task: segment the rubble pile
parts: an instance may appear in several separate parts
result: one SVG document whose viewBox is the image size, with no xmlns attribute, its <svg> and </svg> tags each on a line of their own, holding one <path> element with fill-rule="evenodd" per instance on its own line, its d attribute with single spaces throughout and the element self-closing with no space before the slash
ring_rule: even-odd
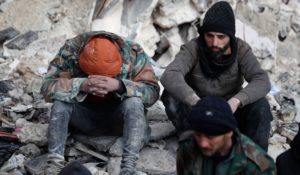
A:
<svg viewBox="0 0 300 175">
<path fill-rule="evenodd" d="M 115 1 L 85 0 L 55 0 L 51 1 L 43 0 L 0 0 L 0 124 L 0 138 L 3 138 L 3 144 L 8 142 L 13 143 L 5 153 L 8 157 L 3 163 L 4 156 L 0 156 L 0 174 L 42 174 L 46 164 L 47 140 L 47 130 L 51 107 L 51 103 L 46 103 L 40 93 L 41 84 L 49 63 L 66 40 L 81 32 L 93 30 L 104 30 L 118 34 L 131 39 L 141 44 L 147 54 L 153 58 L 152 62 L 158 77 L 163 73 L 164 69 L 173 59 L 182 44 L 197 36 L 197 26 L 203 19 L 205 12 L 215 0 L 184 0 L 180 1 L 166 0 L 153 0 L 133 1 L 125 0 Z M 298 125 L 300 121 L 300 52 L 298 48 L 300 41 L 300 8 L 300 0 L 282 1 L 275 1 L 267 0 L 262 3 L 258 0 L 246 1 L 237 1 L 229 0 L 236 14 L 236 35 L 249 43 L 264 69 L 268 72 L 273 87 L 267 97 L 270 103 L 274 118 L 272 122 L 271 136 L 269 142 L 269 153 L 275 159 L 280 153 L 289 148 L 289 144 L 299 130 Z M 142 149 L 137 167 L 141 174 L 175 174 L 177 139 L 174 127 L 167 118 L 162 102 L 159 101 L 147 110 L 147 117 L 152 131 L 149 143 Z M 122 151 L 122 139 L 117 137 L 90 137 L 82 135 L 70 135 L 67 143 L 66 156 L 68 161 L 79 160 L 95 175 L 118 175 Z M 2 133 L 10 133 L 2 136 Z"/>
</svg>

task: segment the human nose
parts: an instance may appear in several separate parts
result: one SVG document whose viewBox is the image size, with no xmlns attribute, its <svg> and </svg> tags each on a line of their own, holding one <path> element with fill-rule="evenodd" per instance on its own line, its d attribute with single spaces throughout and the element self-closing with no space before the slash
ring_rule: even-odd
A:
<svg viewBox="0 0 300 175">
<path fill-rule="evenodd" d="M 208 148 L 210 144 L 209 141 L 209 139 L 203 136 L 200 140 L 199 138 L 199 144 L 201 148 Z"/>
<path fill-rule="evenodd" d="M 215 36 L 214 38 L 213 36 L 212 41 L 213 46 L 218 46 L 218 40 Z"/>
</svg>

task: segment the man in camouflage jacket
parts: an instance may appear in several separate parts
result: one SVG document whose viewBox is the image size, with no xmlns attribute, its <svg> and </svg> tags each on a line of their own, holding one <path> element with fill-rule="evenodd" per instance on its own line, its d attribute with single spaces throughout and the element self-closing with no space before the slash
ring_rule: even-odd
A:
<svg viewBox="0 0 300 175">
<path fill-rule="evenodd" d="M 273 160 L 261 147 L 256 144 L 249 138 L 238 131 L 236 122 L 229 105 L 225 100 L 219 97 L 207 96 L 209 97 L 205 97 L 194 106 L 191 113 L 187 118 L 189 131 L 182 134 L 179 143 L 179 147 L 177 153 L 177 174 L 180 175 L 257 175 L 271 175 L 276 174 L 276 168 Z"/>
<path fill-rule="evenodd" d="M 72 39 L 67 40 L 65 44 L 59 51 L 55 58 L 50 63 L 47 75 L 45 76 L 41 91 L 47 101 L 53 102 L 49 124 L 48 135 L 48 167 L 45 174 L 57 174 L 64 164 L 64 150 L 69 126 L 89 135 L 118 135 L 123 134 L 123 153 L 120 174 L 135 174 L 135 167 L 139 152 L 143 145 L 147 140 L 149 136 L 149 128 L 146 121 L 144 113 L 144 108 L 152 105 L 159 98 L 159 86 L 148 56 L 138 44 L 107 32 L 99 31 L 97 32 L 89 32 L 81 34 Z M 101 47 L 101 44 L 97 46 L 89 44 L 93 38 L 100 39 L 104 39 L 108 44 L 107 48 L 101 51 L 106 53 L 108 58 L 114 48 L 118 53 L 113 53 L 120 56 L 121 62 L 118 73 L 114 76 L 96 75 L 87 71 L 94 68 L 91 72 L 100 70 L 104 72 L 110 69 L 110 66 L 104 67 L 97 67 L 97 63 L 89 62 L 79 63 L 85 57 L 98 60 L 97 56 L 89 56 L 89 54 L 96 54 L 106 60 L 106 55 L 97 53 L 97 47 Z M 87 56 L 81 55 L 87 49 Z M 106 64 L 111 64 L 109 59 Z"/>
</svg>

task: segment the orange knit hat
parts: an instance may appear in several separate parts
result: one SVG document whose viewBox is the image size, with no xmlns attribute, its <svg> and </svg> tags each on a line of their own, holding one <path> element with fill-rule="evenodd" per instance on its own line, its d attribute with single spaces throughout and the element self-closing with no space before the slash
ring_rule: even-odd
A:
<svg viewBox="0 0 300 175">
<path fill-rule="evenodd" d="M 86 44 L 84 48 L 81 52 L 79 59 L 79 65 L 80 67 L 86 74 L 91 75 L 101 75 L 110 77 L 114 77 L 120 73 L 122 63 L 122 59 L 120 53 L 118 49 L 114 43 L 108 39 L 104 38 L 96 37 L 94 38 L 93 38 Z"/>
</svg>

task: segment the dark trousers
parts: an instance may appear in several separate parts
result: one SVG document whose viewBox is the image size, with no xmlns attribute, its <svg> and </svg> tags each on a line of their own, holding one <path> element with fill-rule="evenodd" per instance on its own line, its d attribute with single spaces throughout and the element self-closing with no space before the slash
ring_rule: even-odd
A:
<svg viewBox="0 0 300 175">
<path fill-rule="evenodd" d="M 270 130 L 270 123 L 273 118 L 268 101 L 264 97 L 255 102 L 238 109 L 234 114 L 237 120 L 239 130 L 244 134 L 249 137 L 253 140 L 265 150 L 267 151 L 268 147 L 268 142 Z M 189 106 L 183 103 L 171 96 L 168 92 L 164 91 L 163 95 L 162 95 L 161 99 L 165 107 L 166 113 L 168 117 L 174 125 L 176 129 L 178 134 L 183 133 L 186 129 L 186 120 L 185 122 L 187 116 L 191 110 L 191 106 Z"/>
<path fill-rule="evenodd" d="M 123 153 L 121 166 L 122 170 L 128 169 L 130 171 L 135 168 L 137 160 L 139 156 L 139 152 L 143 145 L 148 139 L 149 131 L 144 112 L 144 106 L 141 99 L 136 97 L 131 97 L 121 102 L 107 105 L 103 104 L 99 105 L 95 104 L 79 103 L 67 103 L 59 101 L 55 101 L 52 107 L 48 131 L 48 152 L 57 154 L 64 155 L 65 146 L 69 125 L 83 133 L 90 135 L 123 135 Z"/>
<path fill-rule="evenodd" d="M 295 153 L 293 153 L 291 149 L 288 150 L 282 153 L 278 156 L 276 160 L 277 174 L 280 175 L 300 175 L 300 160 L 295 158 Z"/>
</svg>

